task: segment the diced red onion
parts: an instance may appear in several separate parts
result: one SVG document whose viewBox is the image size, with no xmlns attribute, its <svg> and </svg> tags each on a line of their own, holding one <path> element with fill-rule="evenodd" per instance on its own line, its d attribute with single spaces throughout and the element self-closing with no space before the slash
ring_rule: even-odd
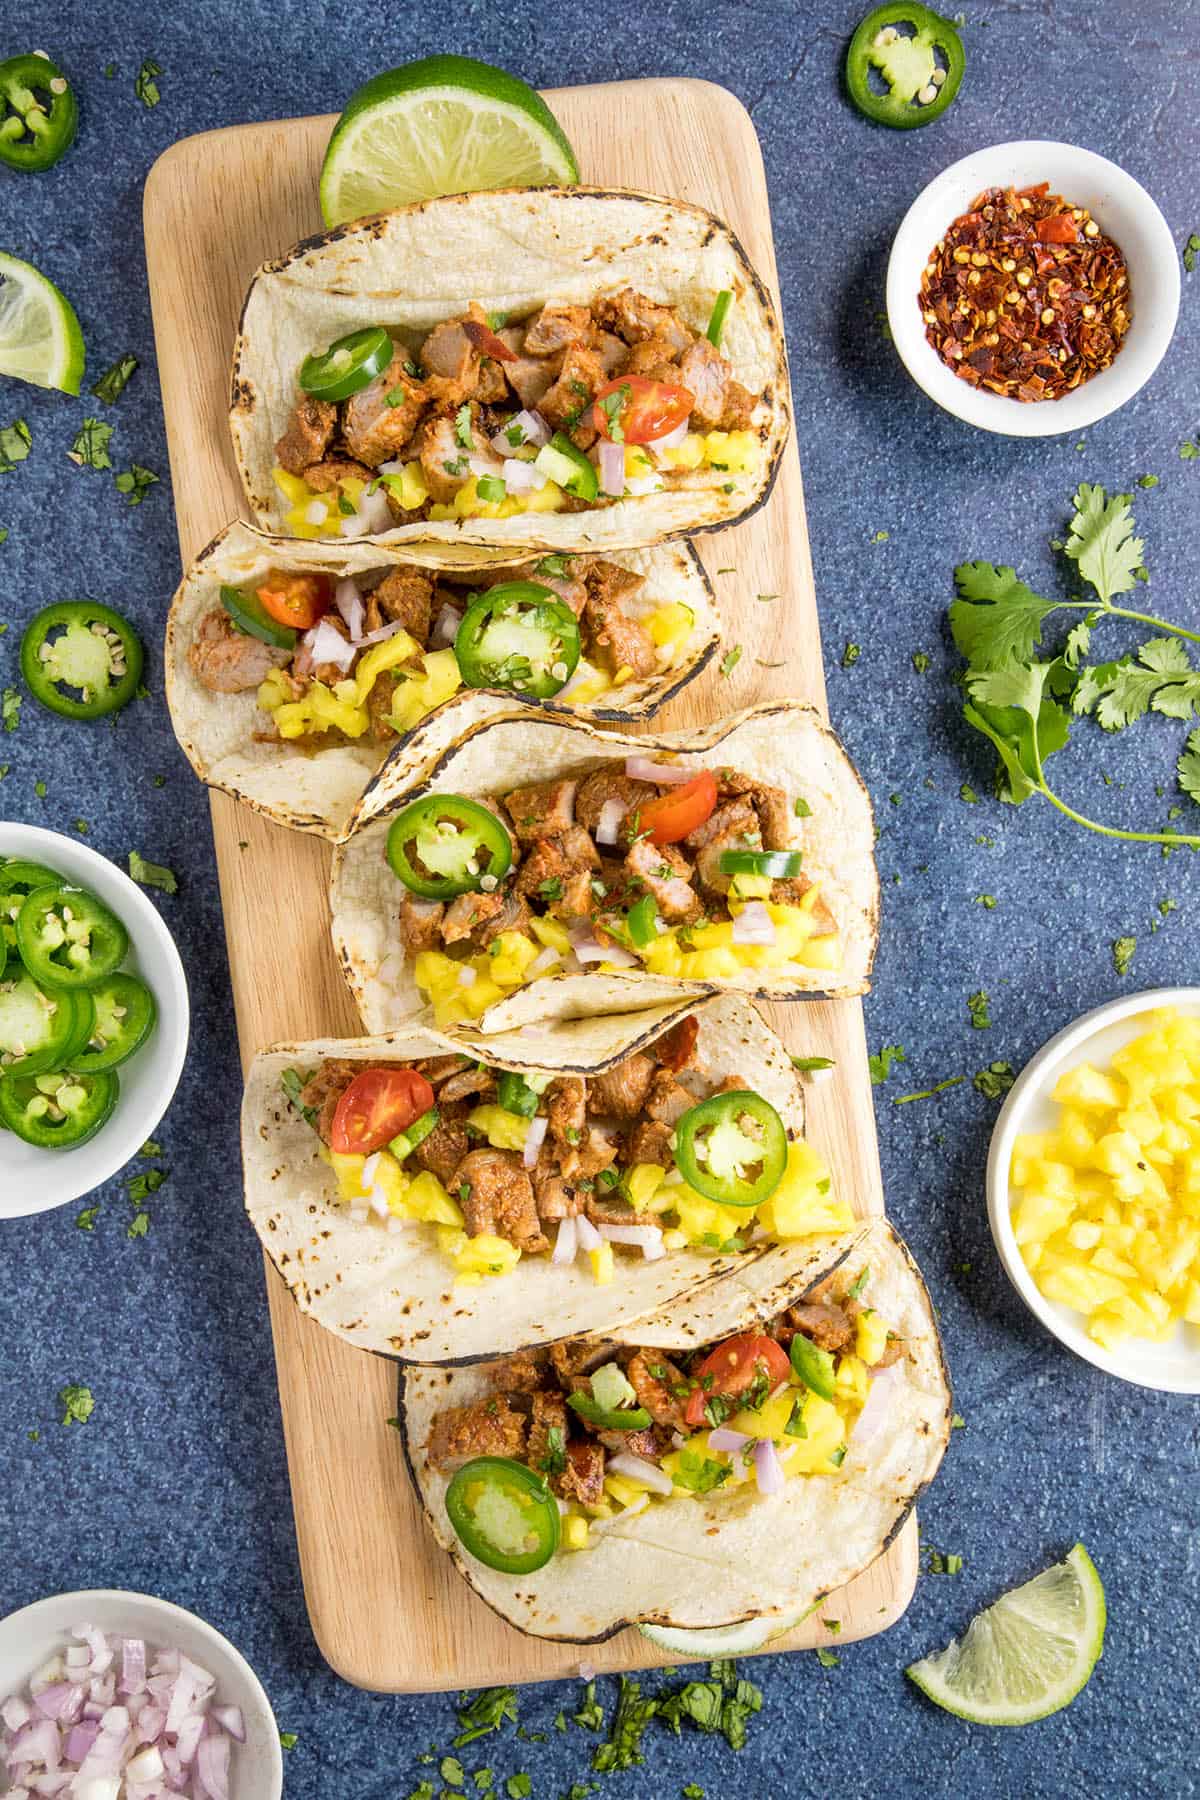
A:
<svg viewBox="0 0 1200 1800">
<path fill-rule="evenodd" d="M 501 473 L 509 493 L 523 493 L 539 491 L 547 484 L 549 477 L 532 462 L 508 457 L 503 463 Z"/>
<path fill-rule="evenodd" d="M 689 419 L 685 418 L 680 424 L 669 432 L 653 439 L 647 440 L 645 447 L 652 451 L 658 451 L 670 449 L 677 447 L 683 443 L 688 433 L 689 425 Z"/>
<path fill-rule="evenodd" d="M 446 602 L 442 608 L 433 627 L 430 639 L 431 646 L 436 647 L 453 643 L 463 616 L 461 612 Z"/>
<path fill-rule="evenodd" d="M 44 1718 L 30 1723 L 17 1732 L 8 1749 L 9 1763 L 37 1763 L 52 1771 L 58 1768 L 61 1760 L 60 1735 L 53 1721 Z"/>
<path fill-rule="evenodd" d="M 603 1240 L 596 1228 L 586 1216 L 581 1213 L 575 1217 L 575 1222 L 579 1247 L 587 1252 L 601 1247 Z"/>
<path fill-rule="evenodd" d="M 535 1166 L 541 1146 L 546 1135 L 548 1120 L 543 1116 L 535 1116 L 530 1121 L 522 1156 L 523 1166 L 527 1169 L 531 1169 Z"/>
<path fill-rule="evenodd" d="M 457 979 L 457 985 L 466 988 L 474 985 L 478 976 L 476 969 L 471 964 L 464 964 L 459 968 Z"/>
<path fill-rule="evenodd" d="M 631 779 L 662 785 L 681 785 L 695 779 L 696 770 L 678 765 L 658 762 L 640 756 L 632 756 L 626 759 L 625 774 Z"/>
<path fill-rule="evenodd" d="M 356 514 L 363 523 L 364 530 L 372 534 L 387 531 L 393 523 L 392 516 L 385 490 L 380 486 L 372 492 L 364 491 L 360 499 Z"/>
<path fill-rule="evenodd" d="M 8 1730 L 15 1733 L 28 1723 L 32 1715 L 31 1709 L 25 1701 L 14 1695 L 4 1701 L 0 1708 L 0 1716 Z"/>
<path fill-rule="evenodd" d="M 530 977 L 540 974 L 560 960 L 560 953 L 552 946 L 545 946 L 530 965 L 529 972 Z"/>
<path fill-rule="evenodd" d="M 351 578 L 344 578 L 335 583 L 334 598 L 338 611 L 346 625 L 352 641 L 358 641 L 362 636 L 365 613 L 363 598 L 356 583 Z"/>
<path fill-rule="evenodd" d="M 708 1442 L 712 1449 L 732 1455 L 740 1451 L 750 1440 L 749 1436 L 725 1426 L 721 1426 L 710 1432 Z"/>
<path fill-rule="evenodd" d="M 317 625 L 305 634 L 303 641 L 309 651 L 314 665 L 331 664 L 348 673 L 356 654 L 355 648 L 326 618 L 322 618 Z"/>
<path fill-rule="evenodd" d="M 603 945 L 589 930 L 570 933 L 573 952 L 581 964 L 608 962 L 624 967 L 637 967 L 637 958 L 620 945 Z"/>
<path fill-rule="evenodd" d="M 494 455 L 472 452 L 467 455 L 466 460 L 471 473 L 476 476 L 498 476 L 500 472 L 500 464 Z"/>
<path fill-rule="evenodd" d="M 237 1742 L 242 1743 L 246 1741 L 246 1733 L 243 1712 L 239 1706 L 214 1706 L 209 1715 L 212 1721 Z"/>
<path fill-rule="evenodd" d="M 609 799 L 602 803 L 598 819 L 595 836 L 598 843 L 608 847 L 617 844 L 620 824 L 627 810 L 625 803 L 618 799 Z"/>
<path fill-rule="evenodd" d="M 855 1443 L 869 1442 L 878 1432 L 890 1414 L 896 1399 L 896 1382 L 905 1379 L 900 1364 L 892 1364 L 872 1376 L 866 1400 L 850 1434 Z"/>
<path fill-rule="evenodd" d="M 228 1777 L 229 1773 L 230 1745 L 229 1739 L 222 1734 L 206 1736 L 200 1742 L 197 1760 L 197 1772 L 200 1784 L 211 1800 L 229 1800 Z"/>
<path fill-rule="evenodd" d="M 733 919 L 731 936 L 733 942 L 740 945 L 769 946 L 776 942 L 776 928 L 762 900 L 753 900 L 746 903 Z"/>
<path fill-rule="evenodd" d="M 599 1228 L 603 1238 L 615 1243 L 625 1244 L 641 1248 L 646 1260 L 656 1260 L 665 1253 L 661 1227 L 646 1225 L 615 1225 L 602 1223 Z"/>
<path fill-rule="evenodd" d="M 599 458 L 600 488 L 608 496 L 619 497 L 624 494 L 626 485 L 625 472 L 625 448 L 623 443 L 614 443 L 602 438 L 598 446 Z"/>
<path fill-rule="evenodd" d="M 755 1446 L 754 1457 L 757 1487 L 760 1492 L 766 1494 L 776 1494 L 782 1490 L 785 1478 L 774 1443 L 769 1439 L 759 1439 Z"/>
<path fill-rule="evenodd" d="M 516 447 L 507 434 L 509 429 L 517 425 L 523 434 L 521 442 L 540 448 L 551 440 L 552 430 L 539 412 L 528 410 L 521 410 L 509 422 L 509 426 L 500 430 L 491 440 L 492 445 L 501 456 L 508 454 Z"/>
<path fill-rule="evenodd" d="M 578 1229 L 579 1219 L 574 1216 L 568 1216 L 560 1221 L 551 1260 L 553 1264 L 560 1266 L 571 1265 L 575 1260 L 578 1248 Z"/>
<path fill-rule="evenodd" d="M 657 476 L 642 476 L 630 478 L 626 484 L 628 493 L 635 497 L 641 497 L 662 491 L 664 484 L 661 478 Z"/>
<path fill-rule="evenodd" d="M 607 1465 L 610 1472 L 635 1480 L 656 1493 L 669 1496 L 673 1490 L 672 1478 L 662 1469 L 648 1460 L 634 1454 L 624 1452 L 610 1457 Z"/>
</svg>

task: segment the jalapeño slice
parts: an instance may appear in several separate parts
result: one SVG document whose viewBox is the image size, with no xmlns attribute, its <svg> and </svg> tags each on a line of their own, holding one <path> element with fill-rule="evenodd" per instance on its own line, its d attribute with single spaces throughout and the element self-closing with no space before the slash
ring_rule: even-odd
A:
<svg viewBox="0 0 1200 1800">
<path fill-rule="evenodd" d="M 275 648 L 294 650 L 297 640 L 297 631 L 277 621 L 268 613 L 256 593 L 222 584 L 219 591 L 221 603 L 238 630 Z"/>
<path fill-rule="evenodd" d="M 467 1551 L 485 1566 L 509 1574 L 528 1574 L 546 1565 L 559 1545 L 561 1527 L 557 1503 L 545 1480 L 514 1459 L 481 1456 L 459 1468 L 448 1487 L 445 1503 L 450 1522 Z"/>
<path fill-rule="evenodd" d="M 648 1411 L 641 1407 L 605 1408 L 589 1395 L 581 1391 L 575 1391 L 567 1397 L 567 1404 L 587 1423 L 598 1430 L 632 1431 L 648 1428 L 652 1421 Z"/>
<path fill-rule="evenodd" d="M 21 859 L 11 859 L 0 864 L 0 973 L 7 961 L 17 958 L 15 922 L 25 898 L 37 888 L 58 886 L 62 879 L 60 874 L 34 862 Z"/>
<path fill-rule="evenodd" d="M 386 329 L 377 326 L 361 328 L 334 341 L 325 351 L 311 354 L 302 363 L 299 375 L 299 386 L 307 393 L 320 400 L 334 402 L 345 400 L 366 387 L 390 365 L 394 350 L 393 341 Z"/>
<path fill-rule="evenodd" d="M 114 1110 L 120 1089 L 116 1074 L 108 1071 L 89 1074 L 71 1074 L 61 1071 L 22 1077 L 6 1073 L 0 1080 L 0 1121 L 20 1139 L 38 1148 L 73 1148 L 85 1142 L 103 1127 Z"/>
<path fill-rule="evenodd" d="M 412 893 L 429 900 L 448 900 L 462 893 L 495 887 L 513 864 L 513 843 L 502 821 L 487 808 L 460 795 L 428 795 L 410 803 L 398 813 L 389 828 L 386 855 L 393 872 Z"/>
<path fill-rule="evenodd" d="M 98 602 L 81 600 L 56 602 L 36 613 L 23 634 L 20 653 L 21 672 L 33 696 L 51 711 L 68 718 L 91 719 L 115 712 L 135 696 L 141 677 L 143 656 L 141 643 L 129 622 L 118 612 Z"/>
<path fill-rule="evenodd" d="M 63 1068 L 89 1036 L 94 1018 L 94 1006 L 87 990 L 55 990 L 42 987 L 15 963 L 10 975 L 0 983 L 0 1074 L 16 1076 Z"/>
<path fill-rule="evenodd" d="M 25 901 L 16 920 L 17 948 L 28 972 L 39 984 L 74 989 L 94 988 L 117 969 L 128 950 L 128 935 L 122 923 L 102 902 L 86 891 L 65 883 L 53 888 L 36 889 Z"/>
<path fill-rule="evenodd" d="M 454 652 L 464 683 L 473 688 L 506 687 L 525 697 L 541 699 L 556 695 L 575 671 L 582 651 L 578 620 L 569 606 L 548 589 L 529 580 L 501 583 L 472 598 L 455 635 Z"/>
<path fill-rule="evenodd" d="M 390 1140 L 387 1148 L 401 1163 L 435 1130 L 440 1121 L 440 1112 L 436 1106 L 429 1109 L 408 1127 Z"/>
<path fill-rule="evenodd" d="M 801 873 L 803 862 L 802 851 L 727 850 L 720 853 L 719 868 L 721 873 L 732 875 L 742 874 L 779 879 L 793 878 Z"/>
<path fill-rule="evenodd" d="M 77 127 L 77 106 L 75 94 L 61 69 L 47 57 L 36 53 L 19 55 L 0 62 L 0 162 L 21 172 L 42 172 L 52 167 L 66 152 L 74 140 Z"/>
<path fill-rule="evenodd" d="M 712 1096 L 684 1113 L 676 1125 L 676 1162 L 687 1183 L 706 1198 L 727 1206 L 754 1207 L 766 1201 L 775 1190 L 786 1168 L 788 1152 L 786 1131 L 778 1113 L 765 1099 L 749 1091 L 733 1091 Z"/>
<path fill-rule="evenodd" d="M 521 1074 L 508 1070 L 499 1072 L 497 1083 L 497 1103 L 504 1110 L 517 1116 L 531 1118 L 536 1116 L 540 1095 Z"/>
<path fill-rule="evenodd" d="M 116 1067 L 128 1060 L 147 1039 L 156 1022 L 156 1005 L 152 992 L 141 980 L 129 973 L 117 972 L 105 978 L 94 988 L 80 993 L 94 1004 L 94 1014 L 90 1028 L 78 1047 L 61 1059 L 61 1065 L 73 1072 L 96 1072 Z"/>
<path fill-rule="evenodd" d="M 873 9 L 860 23 L 847 49 L 846 78 L 849 95 L 860 112 L 873 121 L 901 130 L 927 125 L 946 111 L 958 93 L 966 63 L 962 42 L 954 24 L 914 0 L 894 0 Z"/>
<path fill-rule="evenodd" d="M 832 1401 L 835 1391 L 835 1361 L 831 1353 L 820 1348 L 801 1331 L 797 1331 L 792 1340 L 789 1352 L 792 1368 L 800 1382 L 823 1399 Z"/>
</svg>

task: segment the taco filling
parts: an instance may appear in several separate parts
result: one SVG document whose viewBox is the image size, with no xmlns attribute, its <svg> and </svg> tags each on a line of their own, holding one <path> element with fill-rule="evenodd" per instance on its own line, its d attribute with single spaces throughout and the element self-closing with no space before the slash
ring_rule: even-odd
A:
<svg viewBox="0 0 1200 1800">
<path fill-rule="evenodd" d="M 737 1495 L 736 1508 L 758 1495 L 779 1495 L 789 1482 L 819 1476 L 837 1479 L 852 1440 L 868 1440 L 889 1412 L 892 1384 L 904 1382 L 905 1343 L 871 1304 L 871 1267 L 840 1267 L 771 1321 L 684 1355 L 582 1339 L 560 1341 L 545 1351 L 525 1351 L 489 1366 L 490 1387 L 468 1403 L 436 1412 L 423 1450 L 427 1468 L 452 1477 L 443 1499 L 449 1522 L 468 1553 L 491 1569 L 524 1574 L 549 1562 L 556 1552 L 590 1550 L 611 1524 L 657 1507 L 715 1494 Z"/>
<path fill-rule="evenodd" d="M 756 475 L 762 448 L 753 424 L 760 397 L 743 386 L 718 348 L 731 292 L 715 294 L 706 333 L 697 334 L 674 309 L 627 287 L 585 305 L 551 301 L 520 321 L 485 312 L 477 303 L 409 342 L 382 326 L 363 327 L 308 355 L 301 364 L 294 408 L 275 449 L 274 481 L 289 505 L 287 531 L 299 537 L 358 536 L 424 520 L 457 520 L 585 510 L 695 482 L 698 473 L 734 493 L 740 479 Z"/>
<path fill-rule="evenodd" d="M 524 567 L 465 575 L 404 567 L 338 580 L 320 571 L 272 570 L 250 586 L 220 586 L 220 601 L 201 616 L 187 652 L 190 669 L 202 686 L 219 695 L 254 690 L 265 717 L 257 741 L 301 741 L 306 748 L 360 738 L 383 743 L 412 729 L 425 715 L 464 688 L 502 688 L 525 700 L 559 697 L 580 706 L 672 668 L 688 644 L 695 622 L 694 610 L 679 600 L 649 605 L 639 597 L 647 578 L 615 563 L 597 558 L 550 555 Z"/>
<path fill-rule="evenodd" d="M 849 1208 L 832 1197 L 826 1165 L 802 1138 L 791 1138 L 778 1112 L 735 1072 L 711 1070 L 698 1052 L 699 1020 L 688 1014 L 656 1041 L 601 1074 L 553 1076 L 494 1069 L 463 1055 L 434 1055 L 407 1064 L 328 1059 L 312 1070 L 286 1069 L 281 1078 L 285 1095 L 316 1131 L 352 1221 L 396 1231 L 425 1225 L 463 1284 L 510 1273 L 524 1257 L 545 1257 L 564 1269 L 582 1262 L 599 1284 L 614 1282 L 626 1257 L 654 1261 L 675 1250 L 694 1249 L 729 1255 L 755 1244 L 839 1231 L 853 1223 Z"/>
<path fill-rule="evenodd" d="M 836 970 L 840 964 L 840 936 L 817 887 L 804 875 L 802 851 L 793 845 L 792 816 L 783 790 L 726 766 L 707 770 L 634 756 L 583 775 L 527 786 L 481 802 L 450 794 L 429 794 L 409 803 L 391 820 L 385 849 L 390 868 L 408 892 L 399 909 L 398 932 L 440 1028 L 479 1016 L 506 993 L 544 975 L 638 968 L 660 977 L 698 981 L 731 979 L 744 971 Z"/>
</svg>

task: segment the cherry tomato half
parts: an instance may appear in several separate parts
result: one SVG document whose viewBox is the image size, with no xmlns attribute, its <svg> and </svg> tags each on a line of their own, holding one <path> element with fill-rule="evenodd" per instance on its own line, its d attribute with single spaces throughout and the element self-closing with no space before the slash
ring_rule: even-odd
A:
<svg viewBox="0 0 1200 1800">
<path fill-rule="evenodd" d="M 378 1068 L 367 1070 L 355 1077 L 343 1094 L 335 1111 L 330 1134 L 331 1149 L 335 1152 L 368 1155 L 382 1148 L 434 1105 L 434 1091 L 430 1083 L 416 1071 L 408 1068 Z"/>
<path fill-rule="evenodd" d="M 630 375 L 610 381 L 598 390 L 593 409 L 593 422 L 600 435 L 613 441 L 634 444 L 644 444 L 668 434 L 686 421 L 694 406 L 694 396 L 688 389 L 645 377 Z"/>
<path fill-rule="evenodd" d="M 693 779 L 668 791 L 640 807 L 637 814 L 637 831 L 648 835 L 655 844 L 663 845 L 681 841 L 706 821 L 716 806 L 718 791 L 716 777 L 705 769 Z"/>
<path fill-rule="evenodd" d="M 301 631 L 313 627 L 332 604 L 332 578 L 313 572 L 286 573 L 273 570 L 267 581 L 257 588 L 257 596 L 266 612 L 280 624 Z"/>
<path fill-rule="evenodd" d="M 690 1395 L 685 1415 L 687 1425 L 696 1429 L 707 1424 L 705 1408 L 712 1395 L 737 1397 L 751 1387 L 759 1377 L 760 1371 L 766 1375 L 768 1394 L 789 1378 L 791 1367 L 787 1353 L 774 1339 L 761 1334 L 743 1333 L 727 1340 L 712 1351 L 693 1373 L 700 1384 Z"/>
</svg>

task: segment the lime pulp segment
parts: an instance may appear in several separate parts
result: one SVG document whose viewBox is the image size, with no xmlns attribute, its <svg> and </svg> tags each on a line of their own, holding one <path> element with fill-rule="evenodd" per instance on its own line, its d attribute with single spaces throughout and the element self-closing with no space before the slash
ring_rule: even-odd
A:
<svg viewBox="0 0 1200 1800">
<path fill-rule="evenodd" d="M 31 265 L 0 251 L 0 373 L 37 385 L 78 395 L 84 367 L 84 344 L 78 320 L 71 304 L 59 289 Z"/>
</svg>

